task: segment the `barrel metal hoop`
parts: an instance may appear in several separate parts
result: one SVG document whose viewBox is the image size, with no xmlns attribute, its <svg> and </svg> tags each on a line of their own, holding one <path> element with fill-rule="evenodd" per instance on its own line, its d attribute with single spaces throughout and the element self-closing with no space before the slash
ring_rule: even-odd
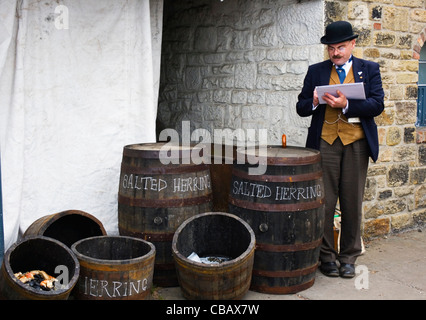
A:
<svg viewBox="0 0 426 320">
<path fill-rule="evenodd" d="M 143 232 L 141 235 L 142 238 L 147 241 L 154 242 L 171 242 L 173 239 L 174 233 L 149 233 Z"/>
<path fill-rule="evenodd" d="M 233 205 L 247 209 L 252 210 L 260 211 L 283 212 L 287 212 L 302 211 L 314 209 L 321 207 L 324 203 L 324 199 L 322 198 L 315 201 L 294 203 L 292 204 L 277 204 L 259 203 L 238 199 L 232 198 L 234 197 L 229 197 L 229 202 Z"/>
<path fill-rule="evenodd" d="M 305 276 L 311 274 L 315 272 L 318 266 L 318 262 L 314 265 L 306 268 L 294 270 L 281 270 L 277 271 L 261 270 L 257 270 L 253 269 L 252 273 L 254 276 L 267 277 L 294 277 Z"/>
<path fill-rule="evenodd" d="M 256 250 L 259 250 L 269 252 L 291 252 L 309 250 L 314 249 L 321 245 L 322 241 L 322 238 L 319 239 L 311 242 L 296 244 L 288 244 L 278 245 L 262 243 L 256 243 Z"/>
<path fill-rule="evenodd" d="M 202 196 L 190 198 L 178 199 L 136 199 L 128 197 L 122 195 L 118 195 L 118 203 L 126 205 L 147 208 L 159 208 L 176 207 L 180 207 L 198 205 L 205 203 L 211 202 L 213 197 L 211 193 L 210 194 Z"/>
<path fill-rule="evenodd" d="M 309 288 L 314 284 L 315 278 L 314 278 L 309 281 L 305 283 L 298 285 L 283 287 L 271 287 L 263 285 L 256 285 L 252 284 L 250 288 L 252 290 L 259 292 L 275 294 L 285 294 L 296 293 L 305 290 Z"/>
<path fill-rule="evenodd" d="M 322 171 L 320 171 L 309 173 L 294 175 L 287 176 L 275 175 L 249 175 L 248 172 L 243 171 L 239 170 L 234 167 L 232 173 L 234 176 L 248 180 L 253 181 L 276 182 L 294 182 L 307 181 L 314 180 L 322 178 Z"/>
</svg>

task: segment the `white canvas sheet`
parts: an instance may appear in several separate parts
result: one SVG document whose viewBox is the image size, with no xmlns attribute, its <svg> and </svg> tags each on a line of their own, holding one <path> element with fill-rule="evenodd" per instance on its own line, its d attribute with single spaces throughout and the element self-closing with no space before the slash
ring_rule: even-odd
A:
<svg viewBox="0 0 426 320">
<path fill-rule="evenodd" d="M 31 223 L 42 216 L 70 209 L 82 210 L 94 215 L 102 222 L 108 234 L 118 233 L 117 223 L 117 198 L 119 177 L 123 146 L 129 144 L 155 141 L 155 133 L 161 40 L 162 16 L 162 0 L 66 0 L 60 1 L 16 0 L 0 0 L 0 135 L 5 249 L 12 245 Z"/>
</svg>

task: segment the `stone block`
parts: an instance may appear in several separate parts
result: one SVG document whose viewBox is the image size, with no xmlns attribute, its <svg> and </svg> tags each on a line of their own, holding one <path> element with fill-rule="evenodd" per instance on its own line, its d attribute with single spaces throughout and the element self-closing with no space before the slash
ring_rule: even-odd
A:
<svg viewBox="0 0 426 320">
<path fill-rule="evenodd" d="M 373 44 L 379 47 L 391 47 L 395 45 L 396 43 L 396 36 L 394 33 L 390 32 L 375 32 L 373 38 Z"/>
<path fill-rule="evenodd" d="M 386 218 L 382 218 L 366 221 L 364 223 L 364 228 L 363 237 L 366 239 L 371 239 L 389 234 L 390 230 L 390 218 L 384 217 Z"/>
<path fill-rule="evenodd" d="M 411 20 L 421 22 L 426 22 L 426 10 L 419 9 L 415 9 L 411 11 L 410 18 Z"/>
<path fill-rule="evenodd" d="M 371 9 L 371 19 L 374 20 L 380 20 L 382 19 L 382 15 L 383 7 L 380 5 L 374 5 Z"/>
<path fill-rule="evenodd" d="M 373 177 L 367 177 L 366 182 L 364 193 L 364 201 L 368 201 L 375 200 L 376 194 L 376 184 L 377 186 L 376 179 Z"/>
<path fill-rule="evenodd" d="M 248 95 L 247 91 L 239 90 L 234 90 L 232 91 L 232 95 L 231 102 L 234 104 L 246 104 L 247 102 L 247 95 Z"/>
<path fill-rule="evenodd" d="M 416 155 L 417 147 L 412 145 L 413 146 L 409 146 L 403 145 L 404 146 L 395 147 L 395 149 L 393 153 L 394 155 L 394 159 L 392 159 L 396 162 L 409 161 L 413 161 L 416 159 Z"/>
<path fill-rule="evenodd" d="M 426 209 L 425 209 L 413 213 L 413 219 L 416 225 L 422 227 L 426 225 Z"/>
<path fill-rule="evenodd" d="M 240 89 L 254 89 L 255 87 L 257 72 L 257 67 L 255 63 L 248 63 L 244 64 L 237 64 L 235 67 L 235 88 Z"/>
<path fill-rule="evenodd" d="M 418 155 L 418 157 L 419 165 L 424 166 L 426 166 L 426 145 L 423 144 L 419 146 Z"/>
<path fill-rule="evenodd" d="M 396 76 L 396 82 L 400 84 L 410 84 L 417 83 L 418 79 L 418 74 L 413 72 L 401 72 L 403 73 L 398 73 Z"/>
<path fill-rule="evenodd" d="M 417 118 L 416 116 L 417 112 L 417 103 L 414 101 L 408 101 L 404 102 L 397 102 L 395 103 L 396 115 L 396 123 L 402 125 L 406 124 L 411 125 L 415 123 Z"/>
<path fill-rule="evenodd" d="M 185 85 L 186 89 L 192 90 L 201 89 L 202 79 L 199 67 L 187 67 L 185 71 Z"/>
<path fill-rule="evenodd" d="M 409 25 L 409 10 L 405 8 L 399 8 L 387 6 L 388 7 L 384 7 L 383 16 L 383 25 L 384 29 L 398 31 L 408 31 Z"/>
<path fill-rule="evenodd" d="M 415 192 L 415 208 L 417 209 L 422 208 L 426 208 L 426 185 L 421 185 Z"/>
<path fill-rule="evenodd" d="M 404 128 L 404 142 L 407 143 L 414 143 L 416 140 L 416 128 L 412 127 L 407 127 L 409 128 Z"/>
<path fill-rule="evenodd" d="M 207 27 L 201 26 L 196 28 L 195 32 L 194 41 L 194 49 L 199 52 L 213 52 L 216 50 L 217 40 L 217 28 L 215 27 Z"/>
<path fill-rule="evenodd" d="M 386 144 L 389 146 L 393 146 L 398 144 L 402 141 L 400 129 L 397 127 L 392 127 L 388 129 L 386 139 Z"/>
<path fill-rule="evenodd" d="M 395 116 L 395 112 L 394 108 L 385 108 L 381 115 L 377 116 L 375 119 L 376 124 L 379 126 L 388 126 L 393 124 L 394 122 Z"/>
<path fill-rule="evenodd" d="M 380 51 L 376 48 L 368 48 L 364 50 L 364 53 L 363 53 L 366 58 L 379 58 L 380 56 Z"/>
<path fill-rule="evenodd" d="M 267 25 L 269 26 L 264 26 L 254 31 L 254 36 L 253 42 L 254 46 L 267 47 L 276 47 L 278 42 L 278 39 L 277 34 L 275 31 L 275 26 L 273 25 Z"/>
<path fill-rule="evenodd" d="M 401 213 L 403 214 L 393 215 L 391 218 L 391 230 L 394 232 L 398 232 L 405 229 L 412 227 L 414 223 L 414 221 L 411 213 Z"/>
<path fill-rule="evenodd" d="M 387 180 L 388 186 L 394 187 L 399 186 L 406 185 L 408 181 L 409 177 L 409 168 L 408 164 L 395 164 L 390 167 L 390 168 L 387 175 Z"/>
<path fill-rule="evenodd" d="M 414 185 L 417 185 L 422 184 L 426 182 L 426 167 L 424 168 L 413 168 L 410 173 L 410 183 Z"/>
</svg>

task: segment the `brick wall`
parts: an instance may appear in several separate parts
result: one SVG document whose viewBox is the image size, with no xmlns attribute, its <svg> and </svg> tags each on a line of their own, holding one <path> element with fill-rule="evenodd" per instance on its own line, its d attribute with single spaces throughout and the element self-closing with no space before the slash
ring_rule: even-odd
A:
<svg viewBox="0 0 426 320">
<path fill-rule="evenodd" d="M 319 41 L 324 32 L 324 26 L 332 21 L 347 20 L 353 24 L 356 32 L 360 34 L 354 55 L 380 63 L 385 95 L 385 112 L 375 120 L 378 125 L 380 144 L 379 161 L 370 164 L 364 204 L 364 237 L 371 238 L 409 228 L 423 226 L 426 222 L 426 128 L 416 128 L 418 63 L 419 53 L 426 37 L 426 13 L 424 1 L 415 0 L 347 1 L 237 0 L 216 0 L 180 1 L 165 0 L 161 81 L 158 117 L 160 129 L 165 127 L 179 129 L 183 120 L 191 120 L 191 129 L 204 128 L 213 133 L 215 128 L 246 129 L 268 129 L 269 144 L 279 144 L 282 132 L 287 134 L 289 145 L 304 145 L 310 119 L 297 117 L 295 106 L 308 65 L 328 57 Z"/>
</svg>

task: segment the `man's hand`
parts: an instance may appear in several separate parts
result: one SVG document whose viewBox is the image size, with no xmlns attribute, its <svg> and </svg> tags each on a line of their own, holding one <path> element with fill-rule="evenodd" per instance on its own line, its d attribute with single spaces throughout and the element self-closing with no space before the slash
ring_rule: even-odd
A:
<svg viewBox="0 0 426 320">
<path fill-rule="evenodd" d="M 340 108 L 342 109 L 346 107 L 347 105 L 347 100 L 345 96 L 338 90 L 337 89 L 337 93 L 338 97 L 334 97 L 334 96 L 328 93 L 325 93 L 324 97 L 323 95 L 323 98 L 326 102 L 329 105 L 333 108 Z"/>
<path fill-rule="evenodd" d="M 319 100 L 316 88 L 313 93 L 313 106 L 315 106 L 315 107 L 319 105 Z"/>
</svg>

